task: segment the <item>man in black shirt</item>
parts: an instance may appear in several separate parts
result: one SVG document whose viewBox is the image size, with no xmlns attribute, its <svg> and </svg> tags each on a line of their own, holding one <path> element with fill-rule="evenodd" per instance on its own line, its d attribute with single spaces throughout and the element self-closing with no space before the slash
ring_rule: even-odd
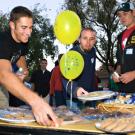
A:
<svg viewBox="0 0 135 135">
<path fill-rule="evenodd" d="M 126 28 L 118 37 L 117 55 L 117 71 L 120 75 L 120 77 L 116 77 L 116 75 L 113 75 L 113 77 L 114 81 L 119 83 L 120 88 L 119 90 L 120 92 L 129 93 L 135 93 L 135 8 L 133 4 L 129 2 L 125 2 L 127 3 L 122 3 L 118 8 L 116 12 L 118 17 L 119 17 L 120 21 Z"/>
<path fill-rule="evenodd" d="M 3 86 L 10 92 L 15 96 L 27 103 L 31 106 L 35 118 L 39 124 L 46 125 L 50 125 L 51 123 L 50 119 L 48 118 L 48 114 L 55 124 L 55 125 L 59 125 L 58 124 L 56 117 L 51 108 L 44 100 L 25 86 L 22 81 L 24 78 L 28 73 L 27 67 L 25 59 L 25 54 L 28 42 L 28 40 L 31 35 L 32 30 L 33 22 L 32 12 L 28 9 L 24 7 L 20 6 L 18 6 L 13 9 L 10 14 L 10 19 L 9 23 L 10 31 L 8 32 L 0 33 L 0 84 Z M 18 76 L 12 72 L 12 64 L 14 64 L 15 62 L 19 68 L 20 66 L 23 70 L 23 74 L 19 76 Z"/>
<path fill-rule="evenodd" d="M 30 81 L 33 85 L 35 87 L 33 88 L 35 92 L 37 92 L 40 96 L 45 97 L 47 97 L 49 93 L 50 85 L 50 83 L 51 73 L 46 69 L 47 65 L 47 60 L 45 59 L 41 59 L 40 62 L 40 67 L 37 71 L 36 69 L 32 74 Z"/>
</svg>

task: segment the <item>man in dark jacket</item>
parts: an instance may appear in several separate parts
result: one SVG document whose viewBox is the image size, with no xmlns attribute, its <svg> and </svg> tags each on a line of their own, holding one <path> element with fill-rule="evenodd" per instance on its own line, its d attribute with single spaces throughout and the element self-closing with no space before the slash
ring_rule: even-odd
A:
<svg viewBox="0 0 135 135">
<path fill-rule="evenodd" d="M 51 73 L 46 69 L 47 65 L 47 60 L 45 59 L 41 59 L 39 63 L 40 64 L 40 68 L 39 69 L 34 71 L 32 74 L 30 81 L 33 85 L 34 86 L 33 88 L 36 93 L 39 93 L 37 94 L 47 99 L 47 102 L 48 100 L 49 93 L 50 87 L 50 83 Z"/>
<path fill-rule="evenodd" d="M 127 3 L 122 3 L 118 8 L 116 12 L 118 17 L 119 17 L 120 21 L 126 28 L 118 37 L 117 55 L 117 71 L 120 75 L 120 77 L 115 77 L 117 76 L 113 75 L 113 78 L 115 82 L 119 83 L 120 88 L 119 90 L 120 92 L 129 93 L 135 93 L 135 8 L 132 3 L 126 2 Z"/>
<path fill-rule="evenodd" d="M 74 98 L 78 98 L 77 97 L 82 95 L 83 94 L 87 94 L 89 92 L 95 91 L 95 80 L 96 82 L 95 74 L 95 70 L 96 54 L 94 46 L 96 42 L 96 32 L 91 28 L 84 28 L 81 32 L 79 39 L 79 44 L 72 48 L 72 50 L 74 50 L 80 53 L 82 56 L 84 60 L 84 68 L 80 76 L 73 80 L 72 87 L 72 93 Z M 65 79 L 63 79 L 63 84 L 66 90 L 67 80 Z M 67 92 L 70 93 L 71 87 L 71 85 L 68 85 Z"/>
</svg>

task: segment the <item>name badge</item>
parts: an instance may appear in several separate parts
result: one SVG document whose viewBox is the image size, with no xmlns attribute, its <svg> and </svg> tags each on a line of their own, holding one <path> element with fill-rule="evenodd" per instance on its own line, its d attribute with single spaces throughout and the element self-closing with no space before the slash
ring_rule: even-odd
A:
<svg viewBox="0 0 135 135">
<path fill-rule="evenodd" d="M 130 55 L 133 54 L 133 49 L 127 49 L 126 52 L 126 54 Z"/>
</svg>

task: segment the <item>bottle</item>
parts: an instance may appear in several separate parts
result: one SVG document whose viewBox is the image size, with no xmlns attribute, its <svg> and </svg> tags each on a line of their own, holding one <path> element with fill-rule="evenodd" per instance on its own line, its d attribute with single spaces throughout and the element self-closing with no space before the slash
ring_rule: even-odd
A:
<svg viewBox="0 0 135 135">
<path fill-rule="evenodd" d="M 24 71 L 22 67 L 20 67 L 16 73 L 16 74 L 21 76 L 22 74 L 23 76 L 23 71 Z M 31 89 L 32 87 L 33 86 L 29 83 L 25 81 L 24 80 L 24 84 L 26 87 Z"/>
<path fill-rule="evenodd" d="M 24 84 L 27 88 L 31 89 L 32 88 L 32 84 L 25 81 L 24 80 Z"/>
<path fill-rule="evenodd" d="M 16 73 L 18 75 L 22 75 L 23 73 L 23 68 L 20 67 Z"/>
<path fill-rule="evenodd" d="M 113 72 L 113 76 L 114 75 L 119 79 L 120 76 L 119 75 L 117 72 Z"/>
</svg>

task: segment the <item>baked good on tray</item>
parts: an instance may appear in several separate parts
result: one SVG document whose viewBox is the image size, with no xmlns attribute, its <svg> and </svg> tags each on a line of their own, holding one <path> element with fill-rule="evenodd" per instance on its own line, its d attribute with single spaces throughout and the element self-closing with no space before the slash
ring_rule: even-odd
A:
<svg viewBox="0 0 135 135">
<path fill-rule="evenodd" d="M 115 98 L 116 99 L 106 100 L 106 101 L 99 104 L 97 106 L 98 109 L 103 112 L 108 112 L 112 113 L 113 112 L 117 112 L 128 113 L 135 114 L 135 96 L 133 95 L 128 95 L 130 94 L 122 96 L 120 95 Z"/>
<path fill-rule="evenodd" d="M 135 130 L 135 117 L 130 117 L 128 118 L 116 118 L 106 119 L 100 122 L 97 122 L 96 125 L 97 128 L 103 131 L 113 133 L 123 133 L 134 132 Z"/>
</svg>

